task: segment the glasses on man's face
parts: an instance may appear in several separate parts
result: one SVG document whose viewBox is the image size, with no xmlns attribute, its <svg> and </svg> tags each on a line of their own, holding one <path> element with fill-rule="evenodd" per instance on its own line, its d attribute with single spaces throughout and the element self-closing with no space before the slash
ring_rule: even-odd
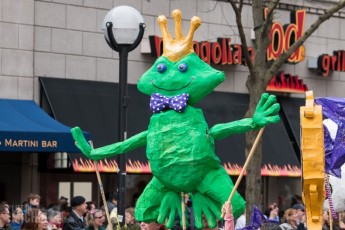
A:
<svg viewBox="0 0 345 230">
<path fill-rule="evenodd" d="M 93 218 L 100 219 L 104 217 L 104 215 L 103 215 L 101 216 L 96 216 Z"/>
</svg>

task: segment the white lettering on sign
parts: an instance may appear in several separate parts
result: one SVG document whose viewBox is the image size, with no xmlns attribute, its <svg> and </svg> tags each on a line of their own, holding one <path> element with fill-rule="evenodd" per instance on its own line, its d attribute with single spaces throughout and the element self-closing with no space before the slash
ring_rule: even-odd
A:
<svg viewBox="0 0 345 230">
<path fill-rule="evenodd" d="M 39 148 L 57 148 L 58 146 L 58 142 L 54 140 L 50 141 L 44 140 L 40 141 L 36 140 L 23 140 L 9 139 L 5 138 L 4 141 L 4 146 L 7 147 L 14 147 L 23 148 L 27 147 L 32 148 L 32 147 Z M 1 146 L 2 142 L 0 142 L 0 144 Z"/>
<path fill-rule="evenodd" d="M 5 147 L 34 147 L 38 147 L 38 141 L 36 140 L 19 140 L 5 139 Z"/>
<path fill-rule="evenodd" d="M 57 148 L 57 141 L 42 141 L 41 144 L 42 147 L 45 148 Z"/>
</svg>

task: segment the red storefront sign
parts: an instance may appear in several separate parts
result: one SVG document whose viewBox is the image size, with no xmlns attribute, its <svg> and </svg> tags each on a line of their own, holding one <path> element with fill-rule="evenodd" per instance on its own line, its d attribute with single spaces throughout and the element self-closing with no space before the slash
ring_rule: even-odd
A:
<svg viewBox="0 0 345 230">
<path fill-rule="evenodd" d="M 234 65 L 246 65 L 243 55 L 243 48 L 241 44 L 231 44 L 231 38 L 218 38 L 216 42 L 201 41 L 201 42 L 193 41 L 194 52 L 204 61 L 209 64 Z M 268 61 L 277 59 L 282 53 L 289 49 L 292 44 L 301 37 L 304 31 L 305 10 L 299 10 L 291 12 L 291 23 L 284 25 L 278 22 L 274 22 L 271 29 L 270 34 L 271 43 L 269 45 L 267 51 L 267 59 Z M 163 48 L 162 39 L 157 36 L 149 36 L 151 50 L 151 54 L 156 57 L 162 56 Z M 300 46 L 289 58 L 288 63 L 296 63 L 304 60 L 304 47 Z M 254 58 L 254 48 L 250 47 L 248 49 L 252 62 Z"/>
<path fill-rule="evenodd" d="M 345 72 L 345 51 L 343 50 L 333 51 L 333 56 L 331 56 L 327 54 L 323 54 L 318 57 L 317 64 L 318 69 L 321 71 L 323 77 L 327 77 L 328 76 L 330 71 L 336 71 Z"/>
</svg>

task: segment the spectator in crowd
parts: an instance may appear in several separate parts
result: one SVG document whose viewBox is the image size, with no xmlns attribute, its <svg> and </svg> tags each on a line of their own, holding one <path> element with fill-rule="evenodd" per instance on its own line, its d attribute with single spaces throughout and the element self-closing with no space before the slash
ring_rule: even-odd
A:
<svg viewBox="0 0 345 230">
<path fill-rule="evenodd" d="M 11 226 L 11 230 L 20 230 L 24 220 L 24 217 L 22 209 L 19 207 L 17 207 L 13 209 L 12 214 L 12 219 L 10 225 Z"/>
<path fill-rule="evenodd" d="M 47 213 L 48 217 L 48 230 L 61 230 L 62 216 L 61 212 L 53 209 L 48 209 Z"/>
<path fill-rule="evenodd" d="M 6 227 L 10 224 L 10 219 L 11 221 L 9 209 L 6 205 L 2 204 L 0 204 L 0 230 L 5 230 L 10 228 Z"/>
<path fill-rule="evenodd" d="M 115 207 L 116 209 L 116 214 L 117 212 L 117 208 L 118 196 L 117 192 L 113 192 L 109 194 L 108 193 L 107 200 L 107 205 L 109 213 L 111 213 Z"/>
<path fill-rule="evenodd" d="M 62 195 L 59 199 L 58 204 L 60 207 L 64 205 L 64 206 L 68 206 L 68 198 L 67 198 L 63 196 Z"/>
<path fill-rule="evenodd" d="M 292 208 L 286 210 L 282 219 L 282 223 L 284 223 L 280 225 L 281 229 L 286 230 L 292 230 L 297 229 L 298 225 L 298 219 L 297 210 Z"/>
<path fill-rule="evenodd" d="M 279 223 L 278 223 L 265 222 L 261 223 L 259 229 L 257 230 L 279 230 L 283 229 L 279 226 Z"/>
<path fill-rule="evenodd" d="M 244 211 L 244 212 L 236 221 L 235 230 L 238 230 L 244 228 L 246 225 L 246 211 Z"/>
<path fill-rule="evenodd" d="M 33 230 L 47 230 L 48 228 L 48 221 L 47 217 L 44 213 L 40 213 L 36 218 L 36 223 L 37 228 Z"/>
<path fill-rule="evenodd" d="M 299 195 L 296 194 L 292 196 L 291 201 L 291 206 L 292 208 L 295 204 L 299 204 L 303 205 L 302 197 Z"/>
<path fill-rule="evenodd" d="M 83 217 L 87 210 L 86 209 L 86 201 L 84 197 L 80 196 L 76 196 L 71 199 L 71 203 L 72 211 L 71 211 L 69 216 L 63 226 L 63 229 L 66 230 L 80 230 L 85 229 L 86 225 L 86 222 Z"/>
<path fill-rule="evenodd" d="M 328 211 L 324 210 L 323 213 L 323 219 L 322 230 L 329 230 L 330 228 L 329 218 Z"/>
<path fill-rule="evenodd" d="M 225 222 L 224 226 L 224 230 L 234 230 L 234 219 L 232 211 L 232 207 L 229 201 L 226 201 L 222 208 L 222 212 L 225 213 L 224 218 Z"/>
<path fill-rule="evenodd" d="M 104 229 L 103 225 L 105 221 L 105 216 L 102 210 L 95 209 L 92 215 L 90 216 L 93 217 L 89 220 L 87 230 L 104 230 L 105 228 Z"/>
<path fill-rule="evenodd" d="M 61 211 L 62 221 L 61 227 L 63 227 L 63 224 L 68 217 L 69 216 L 70 208 L 68 205 L 68 198 L 63 196 L 62 195 L 59 199 L 58 204 L 60 208 L 59 210 Z"/>
<path fill-rule="evenodd" d="M 2 201 L 0 204 L 1 205 L 3 205 L 9 209 L 9 205 L 7 201 Z"/>
<path fill-rule="evenodd" d="M 40 203 L 40 199 L 41 199 L 39 195 L 38 194 L 30 193 L 28 196 L 28 203 L 26 207 L 23 211 L 25 213 L 32 208 L 39 208 Z"/>
<path fill-rule="evenodd" d="M 65 223 L 70 213 L 71 209 L 67 204 L 68 203 L 66 203 L 62 205 L 60 209 L 61 213 L 62 221 L 61 228 L 63 228 L 64 221 Z"/>
<path fill-rule="evenodd" d="M 134 217 L 134 208 L 130 208 L 132 207 L 125 209 L 125 222 L 127 226 L 127 230 L 139 230 L 140 228 L 140 226 L 136 221 Z"/>
<path fill-rule="evenodd" d="M 293 205 L 293 207 L 291 207 L 297 211 L 297 218 L 298 228 L 299 230 L 303 230 L 306 229 L 306 217 L 304 205 L 300 203 L 296 203 L 298 204 Z"/>
<path fill-rule="evenodd" d="M 95 202 L 91 201 L 87 201 L 89 202 L 86 202 L 87 206 L 87 212 L 93 214 L 93 213 L 96 208 Z"/>
<path fill-rule="evenodd" d="M 156 222 L 147 223 L 143 222 L 142 221 L 140 225 L 141 229 L 142 230 L 159 230 L 161 229 L 161 225 Z"/>
<path fill-rule="evenodd" d="M 107 194 L 107 202 L 106 202 L 108 210 L 110 217 L 111 224 L 116 225 L 117 225 L 119 221 L 118 217 L 117 208 L 118 196 L 117 192 L 112 192 L 114 193 Z M 104 210 L 105 210 L 103 206 L 102 208 Z M 109 224 L 108 222 L 107 224 Z"/>
<path fill-rule="evenodd" d="M 330 224 L 329 214 L 328 211 L 324 210 L 323 211 L 323 221 L 322 230 L 329 230 L 331 229 Z M 333 219 L 332 222 L 332 229 L 334 230 L 338 230 L 345 229 L 343 225 L 342 227 L 342 221 L 340 216 L 339 215 L 339 219 Z"/>
<path fill-rule="evenodd" d="M 37 208 L 31 208 L 26 212 L 24 216 L 24 220 L 23 224 L 21 228 L 23 230 L 36 230 L 38 227 L 37 221 L 37 217 L 41 214 L 41 211 Z"/>
<path fill-rule="evenodd" d="M 268 219 L 276 221 L 279 223 L 279 217 L 278 215 L 279 209 L 276 203 L 273 203 L 269 205 L 266 209 L 264 213 L 264 216 Z"/>
<path fill-rule="evenodd" d="M 339 226 L 341 229 L 345 229 L 345 211 L 341 211 L 341 213 L 340 211 L 338 215 L 339 217 Z"/>
</svg>

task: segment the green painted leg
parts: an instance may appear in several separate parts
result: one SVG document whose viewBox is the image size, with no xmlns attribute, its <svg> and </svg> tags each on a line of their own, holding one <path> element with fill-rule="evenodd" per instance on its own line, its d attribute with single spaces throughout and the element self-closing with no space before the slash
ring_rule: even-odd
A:
<svg viewBox="0 0 345 230">
<path fill-rule="evenodd" d="M 222 205 L 226 202 L 234 186 L 229 176 L 226 172 L 223 167 L 218 168 L 220 169 L 209 172 L 198 187 L 197 190 L 201 193 L 211 198 L 217 202 L 219 206 L 219 210 L 221 210 Z M 232 205 L 232 209 L 234 217 L 237 218 L 244 212 L 245 208 L 245 201 L 237 191 L 233 198 L 231 203 Z"/>
<path fill-rule="evenodd" d="M 142 194 L 139 198 L 136 204 L 135 211 L 135 219 L 139 221 L 142 221 L 148 223 L 156 221 L 159 215 L 159 210 L 161 203 L 162 200 L 165 194 L 168 190 L 158 181 L 156 177 L 153 177 L 153 178 L 150 182 L 146 187 Z"/>
</svg>

